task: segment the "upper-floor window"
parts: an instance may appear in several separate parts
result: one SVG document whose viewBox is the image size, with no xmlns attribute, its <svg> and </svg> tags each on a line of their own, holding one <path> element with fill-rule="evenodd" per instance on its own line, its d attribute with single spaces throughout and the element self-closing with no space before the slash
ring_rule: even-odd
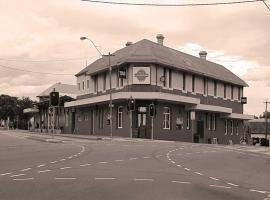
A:
<svg viewBox="0 0 270 200">
<path fill-rule="evenodd" d="M 80 90 L 80 83 L 78 83 L 78 90 Z"/>
<path fill-rule="evenodd" d="M 224 98 L 228 97 L 227 96 L 227 95 L 226 92 L 227 94 L 226 88 L 227 90 L 226 85 L 224 82 Z"/>
<path fill-rule="evenodd" d="M 104 109 L 102 108 L 100 109 L 99 110 L 99 128 L 102 129 L 104 128 Z"/>
<path fill-rule="evenodd" d="M 172 88 L 172 71 L 173 70 L 169 69 L 169 78 L 168 76 L 169 82 L 169 88 Z"/>
<path fill-rule="evenodd" d="M 170 108 L 168 107 L 164 107 L 163 110 L 163 129 L 170 129 L 171 117 Z"/>
<path fill-rule="evenodd" d="M 103 75 L 103 91 L 107 90 L 106 89 L 106 71 Z"/>
<path fill-rule="evenodd" d="M 90 85 L 90 80 L 87 80 L 87 89 L 89 89 Z"/>
<path fill-rule="evenodd" d="M 231 98 L 233 101 L 234 97 L 234 87 L 235 86 L 231 85 Z"/>
<path fill-rule="evenodd" d="M 204 78 L 204 95 L 207 95 L 208 87 L 207 88 L 208 84 L 208 79 L 206 78 Z"/>
<path fill-rule="evenodd" d="M 123 107 L 121 106 L 118 107 L 117 122 L 117 127 L 119 128 L 123 128 Z"/>
<path fill-rule="evenodd" d="M 231 119 L 230 124 L 230 130 L 232 136 L 233 134 L 233 121 Z"/>
<path fill-rule="evenodd" d="M 163 68 L 163 75 L 164 79 L 163 86 L 166 87 L 167 87 L 167 78 L 166 74 L 167 72 L 166 68 Z"/>
<path fill-rule="evenodd" d="M 214 96 L 217 96 L 217 81 L 214 81 Z"/>
<path fill-rule="evenodd" d="M 183 85 L 182 83 L 183 87 L 183 90 L 186 90 L 186 75 L 187 74 L 183 73 Z"/>
<path fill-rule="evenodd" d="M 240 100 L 241 96 L 241 87 L 238 87 L 238 100 Z"/>
<path fill-rule="evenodd" d="M 86 89 L 85 88 L 85 82 L 83 80 L 82 85 L 82 90 Z"/>
<path fill-rule="evenodd" d="M 94 92 L 96 93 L 98 90 L 98 79 L 97 75 L 93 77 L 94 83 Z"/>
<path fill-rule="evenodd" d="M 192 92 L 195 92 L 195 75 L 192 75 Z"/>
</svg>

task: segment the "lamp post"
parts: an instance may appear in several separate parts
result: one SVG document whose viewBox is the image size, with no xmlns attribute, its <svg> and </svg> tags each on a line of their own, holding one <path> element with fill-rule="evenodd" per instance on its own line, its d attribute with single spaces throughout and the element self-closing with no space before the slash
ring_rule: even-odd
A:
<svg viewBox="0 0 270 200">
<path fill-rule="evenodd" d="M 109 115 L 110 125 L 110 136 L 112 139 L 113 135 L 113 131 L 112 118 L 112 106 L 113 108 L 112 101 L 112 71 L 111 60 L 111 56 L 115 56 L 109 52 L 107 55 L 102 54 L 101 51 L 100 51 L 92 40 L 86 37 L 80 37 L 80 40 L 89 40 L 98 52 L 102 58 L 103 57 L 108 56 L 109 64 L 108 62 L 109 66 L 109 92 L 110 98 L 109 107 L 110 117 Z"/>
</svg>

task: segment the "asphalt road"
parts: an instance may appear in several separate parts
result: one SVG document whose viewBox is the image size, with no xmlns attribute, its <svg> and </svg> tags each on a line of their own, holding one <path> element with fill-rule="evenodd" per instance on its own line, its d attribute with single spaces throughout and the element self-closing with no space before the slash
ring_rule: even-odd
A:
<svg viewBox="0 0 270 200">
<path fill-rule="evenodd" d="M 172 200 L 176 199 L 207 200 L 211 199 L 218 200 L 230 200 L 235 199 L 252 200 L 256 199 L 263 200 L 270 200 L 270 157 L 258 154 L 229 149 L 223 146 L 174 142 L 152 141 L 106 140 L 88 140 L 56 137 L 61 143 L 52 143 L 46 141 L 47 136 L 41 136 L 37 138 L 25 133 L 0 131 L 0 200 L 73 200 L 77 199 L 81 200 L 134 199 Z"/>
</svg>

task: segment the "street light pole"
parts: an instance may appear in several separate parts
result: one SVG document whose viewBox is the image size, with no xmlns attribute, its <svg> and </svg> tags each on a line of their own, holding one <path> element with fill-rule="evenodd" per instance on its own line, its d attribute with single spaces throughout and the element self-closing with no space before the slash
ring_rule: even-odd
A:
<svg viewBox="0 0 270 200">
<path fill-rule="evenodd" d="M 265 115 L 265 124 L 266 122 L 265 127 L 266 127 L 265 132 L 265 139 L 267 139 L 268 131 L 268 114 L 267 107 L 270 102 L 268 101 L 266 101 L 264 102 L 266 106 Z"/>
</svg>

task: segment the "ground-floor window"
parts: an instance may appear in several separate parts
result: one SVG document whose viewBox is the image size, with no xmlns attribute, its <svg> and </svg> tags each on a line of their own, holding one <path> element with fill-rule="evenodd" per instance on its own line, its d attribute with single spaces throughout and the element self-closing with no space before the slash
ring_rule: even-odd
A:
<svg viewBox="0 0 270 200">
<path fill-rule="evenodd" d="M 190 128 L 191 120 L 190 111 L 187 111 L 187 115 L 186 124 L 188 131 Z"/>
<path fill-rule="evenodd" d="M 216 114 L 214 113 L 208 113 L 206 114 L 207 118 L 206 116 L 207 120 L 207 124 L 208 130 L 212 131 L 216 130 Z"/>
<path fill-rule="evenodd" d="M 239 129 L 238 126 L 239 128 L 238 122 L 239 121 L 236 121 L 235 126 L 236 135 L 239 135 Z"/>
<path fill-rule="evenodd" d="M 104 128 L 104 110 L 103 109 L 99 109 L 99 128 L 102 129 Z"/>
<path fill-rule="evenodd" d="M 69 110 L 66 110 L 65 115 L 65 124 L 67 128 L 69 124 L 68 120 L 69 122 Z"/>
<path fill-rule="evenodd" d="M 214 112 L 212 115 L 212 130 L 216 130 L 216 115 Z"/>
<path fill-rule="evenodd" d="M 123 107 L 121 106 L 119 107 L 118 108 L 118 115 L 117 115 L 118 117 L 117 120 L 118 118 L 117 122 L 118 128 L 123 128 Z"/>
<path fill-rule="evenodd" d="M 227 135 L 228 131 L 228 121 L 226 120 L 224 121 L 225 131 L 225 135 Z"/>
<path fill-rule="evenodd" d="M 230 130 L 232 136 L 233 134 L 233 120 L 231 120 L 230 123 Z"/>
<path fill-rule="evenodd" d="M 163 121 L 163 129 L 170 129 L 171 118 L 170 114 L 171 116 L 170 112 L 170 108 L 168 107 L 164 107 L 163 110 L 163 118 L 164 116 Z"/>
<path fill-rule="evenodd" d="M 88 121 L 88 115 L 85 113 L 83 113 L 83 117 L 84 121 Z"/>
</svg>

